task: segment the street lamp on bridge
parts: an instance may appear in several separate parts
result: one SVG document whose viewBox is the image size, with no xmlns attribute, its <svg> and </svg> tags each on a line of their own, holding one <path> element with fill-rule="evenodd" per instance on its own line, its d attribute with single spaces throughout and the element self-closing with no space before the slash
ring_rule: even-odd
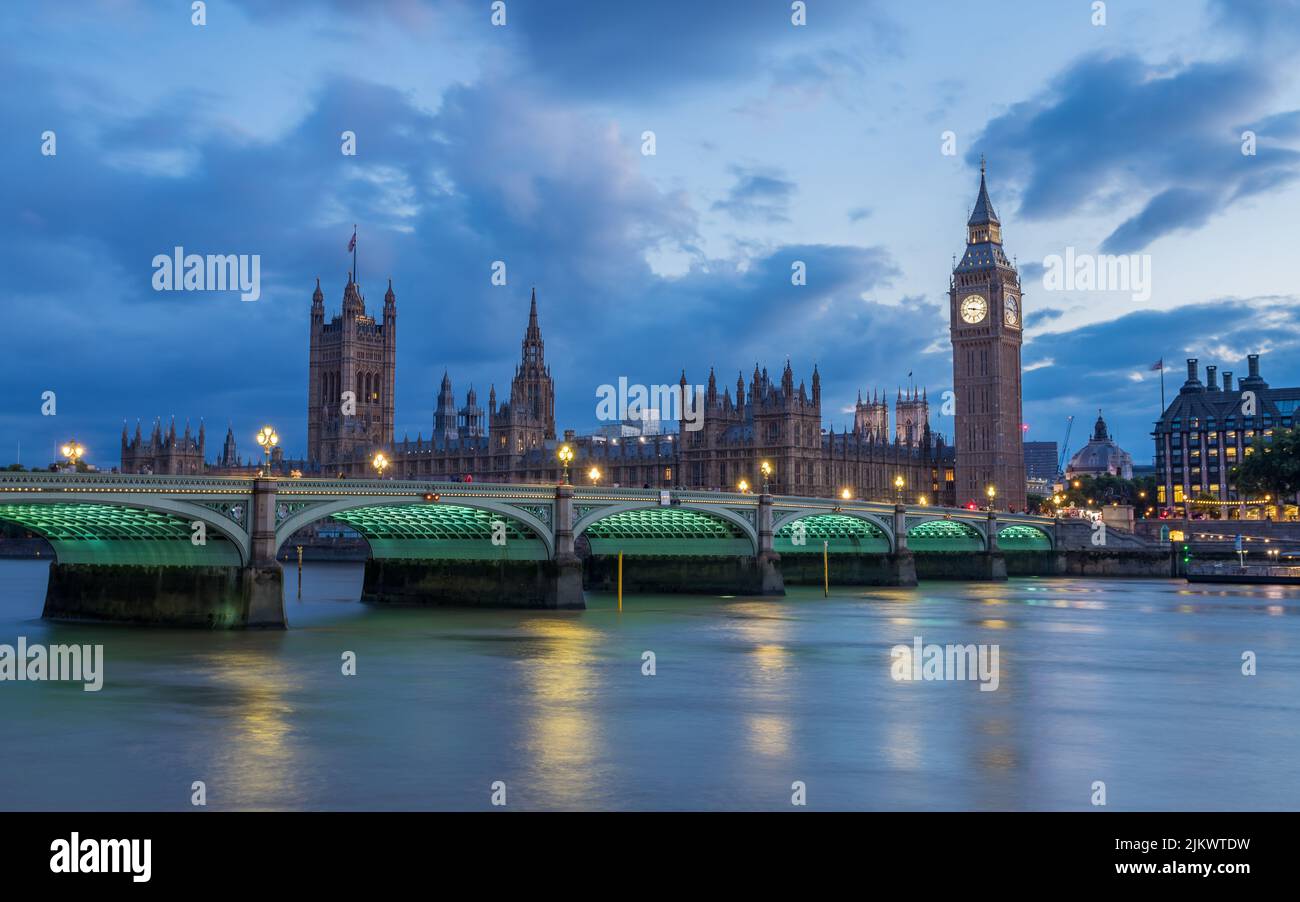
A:
<svg viewBox="0 0 1300 902">
<path fill-rule="evenodd" d="M 388 467 L 390 462 L 382 451 L 376 453 L 372 459 L 372 465 L 377 472 L 380 479 L 383 479 L 384 470 Z"/>
<path fill-rule="evenodd" d="M 903 495 L 903 490 L 905 483 L 904 477 L 900 474 L 894 478 L 894 485 L 896 489 L 896 502 L 898 505 L 902 505 Z"/>
<path fill-rule="evenodd" d="M 847 501 L 851 500 L 853 496 L 850 488 L 846 487 L 841 490 L 841 496 L 842 500 Z"/>
<path fill-rule="evenodd" d="M 263 475 L 269 475 L 272 449 L 279 443 L 279 437 L 272 426 L 266 425 L 256 434 L 256 441 L 263 448 L 265 455 L 265 467 Z"/>
<path fill-rule="evenodd" d="M 740 493 L 748 493 L 750 488 L 749 483 L 743 478 L 738 482 L 737 487 Z"/>
<path fill-rule="evenodd" d="M 592 484 L 594 485 L 598 483 L 602 475 L 601 471 L 598 467 L 592 466 L 587 474 Z"/>
<path fill-rule="evenodd" d="M 60 450 L 62 455 L 67 458 L 70 465 L 75 471 L 78 461 L 85 455 L 85 448 L 78 441 L 72 440 L 63 445 Z"/>
<path fill-rule="evenodd" d="M 557 458 L 561 461 L 563 468 L 563 484 L 569 484 L 569 465 L 574 457 L 574 451 L 567 443 L 560 446 L 557 452 Z"/>
<path fill-rule="evenodd" d="M 762 461 L 760 465 L 760 470 L 763 477 L 763 490 L 764 494 L 767 494 L 769 490 L 769 480 L 773 470 L 771 463 L 767 461 Z"/>
<path fill-rule="evenodd" d="M 994 505 L 996 493 L 996 489 L 993 485 L 989 485 L 986 490 L 986 494 L 988 499 L 988 509 L 990 512 L 994 510 Z"/>
</svg>

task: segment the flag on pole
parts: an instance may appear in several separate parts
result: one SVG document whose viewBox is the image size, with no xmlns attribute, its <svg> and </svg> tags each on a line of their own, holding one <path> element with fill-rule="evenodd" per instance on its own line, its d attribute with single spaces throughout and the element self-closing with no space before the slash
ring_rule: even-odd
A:
<svg viewBox="0 0 1300 902">
<path fill-rule="evenodd" d="M 1150 366 L 1150 371 L 1163 371 L 1163 359 L 1159 360 Z"/>
<path fill-rule="evenodd" d="M 356 245 L 356 232 L 354 227 L 354 233 L 349 242 L 348 249 L 349 253 L 355 251 Z"/>
</svg>

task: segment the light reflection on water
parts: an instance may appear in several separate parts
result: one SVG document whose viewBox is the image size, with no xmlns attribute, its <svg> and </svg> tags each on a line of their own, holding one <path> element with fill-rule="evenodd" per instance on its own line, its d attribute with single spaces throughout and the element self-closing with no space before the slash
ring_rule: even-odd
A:
<svg viewBox="0 0 1300 902">
<path fill-rule="evenodd" d="M 1031 579 L 998 584 L 927 583 L 917 590 L 795 588 L 786 599 L 628 596 L 620 615 L 609 596 L 590 596 L 588 612 L 380 610 L 356 604 L 361 574 L 356 565 L 307 565 L 302 602 L 295 600 L 294 572 L 285 571 L 289 632 L 217 633 L 46 623 L 39 619 L 47 566 L 39 561 L 0 561 L 0 641 L 103 643 L 106 687 L 96 695 L 69 684 L 0 682 L 0 808 L 188 808 L 192 781 L 205 781 L 210 809 L 487 808 L 493 780 L 505 781 L 511 808 L 788 808 L 792 781 L 804 781 L 812 809 L 1087 808 L 1093 780 L 1105 780 L 1111 808 L 1300 808 L 1300 614 L 1300 588 L 1196 586 L 1170 581 Z M 976 682 L 894 682 L 888 649 L 917 635 L 926 643 L 998 644 L 999 690 L 981 693 Z M 340 655 L 357 653 L 358 676 L 342 677 Z M 1239 673 L 1246 649 L 1259 656 L 1258 676 Z M 655 652 L 657 676 L 642 676 L 642 652 Z"/>
</svg>

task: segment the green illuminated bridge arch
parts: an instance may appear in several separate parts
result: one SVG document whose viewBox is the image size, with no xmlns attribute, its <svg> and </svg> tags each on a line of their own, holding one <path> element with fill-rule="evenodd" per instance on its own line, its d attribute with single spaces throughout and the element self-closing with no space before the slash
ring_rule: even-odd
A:
<svg viewBox="0 0 1300 902">
<path fill-rule="evenodd" d="M 889 554 L 898 548 L 903 534 L 912 552 L 980 552 L 989 548 L 989 522 L 996 524 L 998 548 L 1006 553 L 1053 550 L 1056 536 L 1051 519 L 999 513 L 995 522 L 982 512 L 911 506 L 899 514 L 892 504 L 777 496 L 766 502 L 751 494 L 545 486 L 375 480 L 283 479 L 0 472 L 0 520 L 15 523 L 50 540 L 60 563 L 247 566 L 270 559 L 299 528 L 330 519 L 348 524 L 365 538 L 375 559 L 548 560 L 572 552 L 573 539 L 585 539 L 594 555 L 699 556 L 750 556 L 762 553 L 766 540 L 777 554 Z"/>
</svg>

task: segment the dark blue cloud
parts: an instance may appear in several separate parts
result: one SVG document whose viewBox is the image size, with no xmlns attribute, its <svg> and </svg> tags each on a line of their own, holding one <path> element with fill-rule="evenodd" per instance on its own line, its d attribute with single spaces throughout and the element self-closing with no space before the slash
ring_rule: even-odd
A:
<svg viewBox="0 0 1300 902">
<path fill-rule="evenodd" d="M 329 18 L 346 17 L 369 22 L 382 15 L 409 29 L 443 31 L 451 18 L 485 44 L 498 43 L 503 52 L 493 58 L 493 67 L 507 66 L 534 87 L 553 94 L 607 99 L 630 96 L 643 99 L 679 92 L 704 83 L 732 81 L 770 73 L 775 81 L 794 87 L 825 84 L 848 71 L 863 72 L 858 56 L 825 44 L 841 40 L 851 31 L 878 53 L 896 51 L 900 34 L 872 0 L 819 0 L 808 4 L 807 26 L 794 27 L 790 0 L 661 0 L 651 3 L 619 3 L 590 0 L 506 0 L 506 25 L 492 26 L 490 0 L 377 0 L 373 4 L 342 1 L 280 0 L 276 3 L 236 0 L 254 21 L 312 15 L 326 9 Z"/>
<path fill-rule="evenodd" d="M 1020 196 L 1018 216 L 1028 220 L 1057 218 L 1111 208 L 1133 196 L 1143 199 L 1143 209 L 1115 227 L 1102 246 L 1107 253 L 1131 253 L 1174 231 L 1196 227 L 1233 202 L 1295 179 L 1300 172 L 1300 152 L 1276 144 L 1254 156 L 1242 155 L 1239 123 L 1247 111 L 1267 112 L 1274 88 L 1267 69 L 1255 57 L 1195 63 L 1175 68 L 1154 66 L 1132 56 L 1089 56 L 1070 65 L 1043 91 L 988 122 L 967 159 L 974 166 L 982 152 L 989 157 L 992 178 L 1010 183 Z"/>
<path fill-rule="evenodd" d="M 1025 323 L 1026 327 L 1032 329 L 1043 324 L 1060 318 L 1065 312 L 1061 310 L 1052 308 L 1038 308 L 1028 312 L 1025 316 Z"/>
<path fill-rule="evenodd" d="M 736 180 L 726 197 L 714 202 L 712 209 L 725 212 L 738 221 L 787 222 L 789 203 L 797 187 L 794 182 L 784 178 L 779 170 L 767 168 L 753 168 L 736 166 L 731 168 Z"/>
<path fill-rule="evenodd" d="M 1255 48 L 1265 43 L 1284 42 L 1293 43 L 1300 35 L 1300 0 L 1209 0 L 1209 7 L 1212 14 L 1220 24 L 1250 40 Z"/>
</svg>

